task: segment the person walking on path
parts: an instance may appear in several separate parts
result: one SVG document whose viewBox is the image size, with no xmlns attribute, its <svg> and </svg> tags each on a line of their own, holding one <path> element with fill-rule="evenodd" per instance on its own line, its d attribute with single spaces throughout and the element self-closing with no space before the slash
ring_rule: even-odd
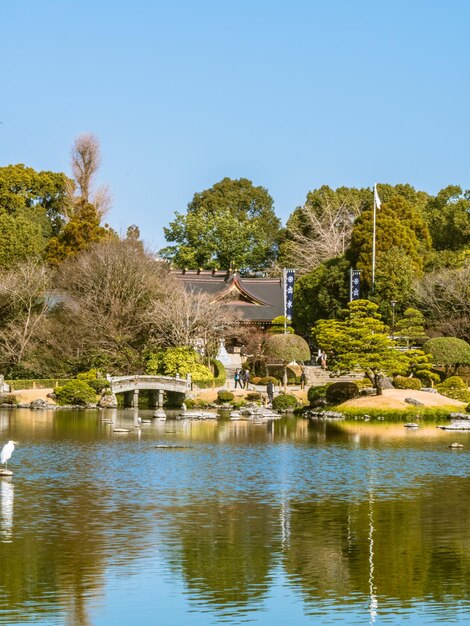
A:
<svg viewBox="0 0 470 626">
<path fill-rule="evenodd" d="M 243 372 L 243 385 L 244 389 L 248 389 L 248 385 L 250 381 L 250 373 L 248 369 L 245 369 Z"/>
<path fill-rule="evenodd" d="M 272 381 L 269 381 L 267 384 L 267 388 L 266 388 L 268 399 L 268 403 L 271 404 L 272 404 L 274 397 L 274 385 Z"/>
<path fill-rule="evenodd" d="M 239 384 L 240 388 L 243 388 L 242 379 L 242 373 L 240 369 L 238 367 L 235 371 L 234 377 L 234 381 L 235 385 L 234 388 L 237 389 L 237 385 Z"/>
<path fill-rule="evenodd" d="M 302 390 L 304 389 L 306 384 L 307 380 L 305 369 L 306 368 L 303 368 L 301 373 L 300 380 L 300 385 Z"/>
</svg>

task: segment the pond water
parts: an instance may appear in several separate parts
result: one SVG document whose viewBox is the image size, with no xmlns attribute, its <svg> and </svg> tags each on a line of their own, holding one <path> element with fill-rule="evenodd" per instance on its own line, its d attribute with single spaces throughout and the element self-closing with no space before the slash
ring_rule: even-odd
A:
<svg viewBox="0 0 470 626">
<path fill-rule="evenodd" d="M 0 410 L 0 441 L 15 440 L 19 443 L 10 462 L 13 477 L 0 479 L 0 624 L 24 624 L 89 626 L 251 624 L 264 626 L 345 623 L 423 624 L 466 623 L 470 607 L 470 434 L 445 433 L 432 424 L 413 432 L 393 423 L 329 423 L 290 418 L 264 424 L 243 421 L 195 422 L 170 420 L 134 427 L 133 411 L 97 412 Z M 114 425 L 130 428 L 129 434 L 117 434 L 101 417 L 113 417 Z M 465 445 L 460 451 L 447 448 L 455 440 Z M 163 444 L 182 446 L 177 448 L 156 447 Z"/>
</svg>

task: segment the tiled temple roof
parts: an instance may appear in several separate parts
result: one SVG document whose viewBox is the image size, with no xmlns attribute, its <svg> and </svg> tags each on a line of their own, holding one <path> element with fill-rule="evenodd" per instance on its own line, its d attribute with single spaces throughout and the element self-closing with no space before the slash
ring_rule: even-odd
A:
<svg viewBox="0 0 470 626">
<path fill-rule="evenodd" d="M 261 323 L 270 323 L 274 317 L 284 315 L 284 308 L 282 280 L 278 278 L 249 278 L 241 277 L 237 272 L 196 270 L 172 271 L 172 275 L 183 283 L 188 290 L 204 293 L 212 297 L 214 301 L 223 300 L 229 306 L 246 322 Z"/>
</svg>

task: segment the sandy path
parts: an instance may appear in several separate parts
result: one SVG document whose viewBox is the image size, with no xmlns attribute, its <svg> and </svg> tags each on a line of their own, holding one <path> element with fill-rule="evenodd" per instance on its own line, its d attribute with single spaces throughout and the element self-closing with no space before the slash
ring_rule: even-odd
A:
<svg viewBox="0 0 470 626">
<path fill-rule="evenodd" d="M 412 398 L 420 402 L 425 406 L 431 407 L 450 406 L 454 406 L 460 409 L 466 406 L 466 403 L 448 398 L 438 393 L 432 393 L 421 391 L 401 389 L 388 389 L 383 391 L 383 396 L 362 396 L 346 402 L 340 406 L 344 407 L 371 408 L 384 408 L 399 409 L 408 408 L 412 405 L 405 403 L 405 398 Z"/>
</svg>

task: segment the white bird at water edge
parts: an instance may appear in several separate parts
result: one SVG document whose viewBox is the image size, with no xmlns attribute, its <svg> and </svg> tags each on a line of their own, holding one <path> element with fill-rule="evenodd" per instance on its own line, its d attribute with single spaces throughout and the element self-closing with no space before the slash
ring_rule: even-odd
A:
<svg viewBox="0 0 470 626">
<path fill-rule="evenodd" d="M 5 444 L 1 451 L 0 456 L 0 463 L 6 467 L 7 467 L 7 463 L 8 461 L 11 457 L 13 453 L 15 447 L 15 443 L 17 446 L 18 444 L 19 443 L 11 440 L 6 444 Z"/>
</svg>

